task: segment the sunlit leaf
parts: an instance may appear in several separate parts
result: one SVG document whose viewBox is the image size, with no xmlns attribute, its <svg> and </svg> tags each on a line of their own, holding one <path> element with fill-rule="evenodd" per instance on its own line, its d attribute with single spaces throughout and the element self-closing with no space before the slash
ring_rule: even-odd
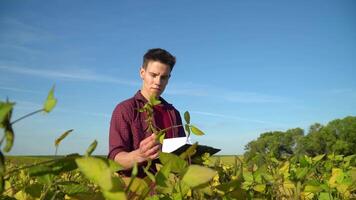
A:
<svg viewBox="0 0 356 200">
<path fill-rule="evenodd" d="M 112 190 L 114 188 L 114 184 L 112 178 L 111 171 L 108 165 L 102 160 L 98 158 L 92 157 L 82 157 L 76 159 L 76 162 L 78 166 L 80 171 L 90 180 L 99 185 L 103 190 L 108 191 Z"/>
<path fill-rule="evenodd" d="M 160 152 L 159 158 L 162 164 L 164 165 L 169 163 L 171 168 L 171 171 L 174 172 L 179 173 L 187 167 L 187 162 L 183 160 L 183 159 L 178 156 L 174 154 L 168 153 Z"/>
<path fill-rule="evenodd" d="M 190 125 L 191 130 L 194 134 L 199 136 L 204 135 L 203 131 L 202 131 L 193 125 Z"/>
<path fill-rule="evenodd" d="M 325 154 L 321 154 L 323 155 L 319 155 L 312 158 L 313 161 L 316 162 L 317 162 L 321 160 L 325 157 Z"/>
<path fill-rule="evenodd" d="M 186 159 L 193 156 L 196 152 L 196 149 L 198 145 L 197 141 L 196 143 L 195 143 L 189 147 L 186 151 L 182 153 L 179 157 L 185 160 Z"/>
<path fill-rule="evenodd" d="M 190 114 L 187 110 L 184 114 L 184 118 L 186 123 L 189 124 L 190 124 Z"/>
<path fill-rule="evenodd" d="M 330 200 L 334 199 L 333 196 L 332 198 L 328 192 L 321 192 L 318 198 L 318 200 Z"/>
<path fill-rule="evenodd" d="M 94 140 L 90 145 L 86 151 L 86 156 L 89 156 L 93 153 L 96 148 L 98 143 L 97 140 Z"/>
<path fill-rule="evenodd" d="M 43 106 L 44 111 L 48 113 L 51 112 L 51 111 L 55 106 L 57 102 L 57 100 L 54 96 L 54 91 L 55 87 L 54 85 L 48 94 L 47 98 L 44 104 L 44 108 Z"/>
<path fill-rule="evenodd" d="M 322 191 L 322 188 L 318 187 L 320 186 L 312 185 L 306 185 L 304 189 L 304 193 L 305 192 L 317 193 Z"/>
<path fill-rule="evenodd" d="M 116 172 L 120 170 L 124 169 L 121 165 L 116 162 L 112 160 L 108 159 L 107 161 L 110 169 L 112 173 L 113 172 Z"/>
<path fill-rule="evenodd" d="M 125 192 L 121 191 L 103 191 L 103 194 L 106 200 L 125 200 L 127 199 L 126 196 Z"/>
<path fill-rule="evenodd" d="M 197 187 L 204 184 L 208 182 L 216 175 L 216 171 L 213 170 L 209 168 L 197 165 L 190 165 L 184 175 L 182 179 L 188 186 L 192 188 Z"/>
<path fill-rule="evenodd" d="M 163 143 L 165 137 L 165 133 L 159 136 L 159 140 L 160 144 L 164 144 Z"/>
<path fill-rule="evenodd" d="M 297 179 L 301 180 L 302 179 L 306 176 L 308 172 L 308 168 L 298 168 L 296 172 L 296 175 Z"/>
<path fill-rule="evenodd" d="M 134 178 L 134 179 L 127 177 L 126 177 L 122 179 L 126 184 L 127 185 L 131 184 L 129 189 L 130 191 L 135 193 L 139 195 L 141 195 L 146 191 L 149 186 L 147 184 L 143 179 L 139 178 Z"/>
<path fill-rule="evenodd" d="M 339 184 L 341 183 L 344 178 L 345 174 L 343 173 L 342 169 L 337 168 L 333 168 L 332 171 L 332 176 L 330 178 L 328 182 L 330 187 L 334 188 L 335 187 Z"/>
<path fill-rule="evenodd" d="M 6 118 L 8 118 L 9 113 L 12 111 L 13 107 L 16 104 L 14 103 L 8 102 L 4 102 L 0 101 L 0 128 L 1 128 L 5 127 L 3 126 L 3 122 L 4 122 Z"/>
<path fill-rule="evenodd" d="M 258 184 L 256 185 L 252 188 L 256 191 L 261 193 L 265 191 L 266 185 L 264 184 Z"/>
<path fill-rule="evenodd" d="M 65 131 L 62 135 L 55 140 L 55 146 L 58 147 L 58 146 L 62 140 L 70 134 L 73 130 L 74 129 L 70 129 L 70 130 Z"/>
<path fill-rule="evenodd" d="M 156 98 L 155 96 L 151 96 L 149 100 L 149 104 L 152 106 L 153 106 L 161 104 L 161 101 Z"/>
</svg>

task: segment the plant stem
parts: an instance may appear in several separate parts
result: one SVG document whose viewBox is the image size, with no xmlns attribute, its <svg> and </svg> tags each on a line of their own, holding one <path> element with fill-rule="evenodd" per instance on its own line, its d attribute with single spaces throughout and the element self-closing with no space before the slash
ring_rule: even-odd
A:
<svg viewBox="0 0 356 200">
<path fill-rule="evenodd" d="M 25 115 L 16 120 L 15 119 L 12 123 L 11 121 L 11 125 L 12 125 L 21 120 L 35 114 L 40 112 L 44 111 L 43 107 L 42 109 L 40 109 Z"/>
</svg>

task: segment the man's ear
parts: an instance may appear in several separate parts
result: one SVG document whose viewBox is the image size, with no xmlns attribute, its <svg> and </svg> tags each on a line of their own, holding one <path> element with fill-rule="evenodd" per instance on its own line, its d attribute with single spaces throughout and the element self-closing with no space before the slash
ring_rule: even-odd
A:
<svg viewBox="0 0 356 200">
<path fill-rule="evenodd" d="M 141 79 L 143 79 L 145 71 L 145 70 L 142 66 L 140 69 L 140 75 Z"/>
</svg>

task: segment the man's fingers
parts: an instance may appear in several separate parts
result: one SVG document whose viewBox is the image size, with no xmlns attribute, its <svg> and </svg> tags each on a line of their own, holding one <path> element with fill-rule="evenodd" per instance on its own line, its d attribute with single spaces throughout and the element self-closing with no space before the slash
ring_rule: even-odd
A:
<svg viewBox="0 0 356 200">
<path fill-rule="evenodd" d="M 149 149 L 144 152 L 142 152 L 145 158 L 146 156 L 147 158 L 152 156 L 152 155 L 157 153 L 158 152 L 159 154 L 160 146 L 161 145 L 157 145 Z"/>
</svg>

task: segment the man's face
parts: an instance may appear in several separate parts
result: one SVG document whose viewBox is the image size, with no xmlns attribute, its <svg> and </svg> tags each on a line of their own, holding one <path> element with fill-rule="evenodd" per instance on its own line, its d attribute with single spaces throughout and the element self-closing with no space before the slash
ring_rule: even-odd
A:
<svg viewBox="0 0 356 200">
<path fill-rule="evenodd" d="M 170 68 L 169 66 L 158 61 L 149 61 L 147 65 L 146 69 L 142 68 L 140 70 L 140 75 L 143 81 L 143 83 L 141 91 L 143 95 L 146 99 L 148 99 L 152 96 L 159 97 L 163 92 L 168 82 L 170 75 Z"/>
</svg>

